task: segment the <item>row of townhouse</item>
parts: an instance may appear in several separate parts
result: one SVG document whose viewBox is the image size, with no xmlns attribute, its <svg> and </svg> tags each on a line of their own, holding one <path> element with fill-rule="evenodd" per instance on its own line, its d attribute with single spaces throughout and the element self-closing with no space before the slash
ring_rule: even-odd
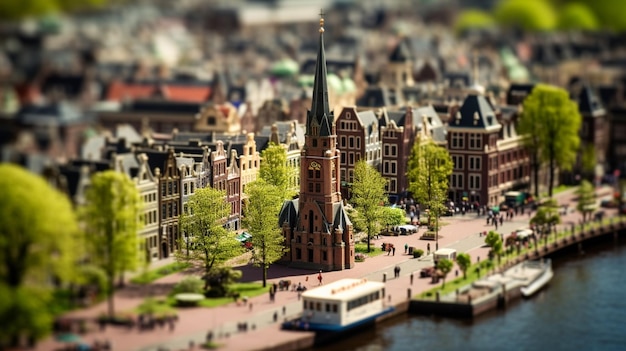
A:
<svg viewBox="0 0 626 351">
<path fill-rule="evenodd" d="M 505 191 L 528 188 L 530 179 L 529 158 L 521 143 L 522 137 L 514 130 L 519 109 L 512 106 L 497 107 L 479 91 L 470 92 L 449 122 L 444 123 L 432 105 L 417 107 L 382 108 L 374 110 L 345 107 L 338 116 L 336 122 L 339 148 L 341 152 L 341 169 L 340 173 L 343 197 L 349 198 L 349 188 L 353 180 L 355 163 L 362 159 L 378 169 L 387 182 L 387 190 L 390 202 L 395 203 L 409 196 L 407 173 L 411 149 L 415 142 L 430 140 L 449 150 L 454 166 L 449 182 L 449 200 L 456 202 L 477 203 L 483 205 L 500 203 Z"/>
</svg>

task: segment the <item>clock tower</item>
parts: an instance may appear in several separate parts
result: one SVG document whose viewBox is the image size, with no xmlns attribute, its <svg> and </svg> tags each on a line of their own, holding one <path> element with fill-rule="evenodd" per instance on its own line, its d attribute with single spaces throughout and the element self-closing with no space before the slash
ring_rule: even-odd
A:
<svg viewBox="0 0 626 351">
<path fill-rule="evenodd" d="M 323 37 L 324 29 L 324 21 L 323 16 L 320 20 L 319 37 L 319 46 L 317 58 L 311 108 L 307 114 L 305 144 L 301 154 L 300 173 L 300 198 L 286 202 L 281 210 L 279 222 L 283 230 L 289 251 L 283 259 L 293 266 L 318 270 L 340 270 L 352 268 L 354 264 L 354 248 L 353 229 L 342 202 L 340 187 L 340 151 L 336 149 L 337 139 L 333 112 L 329 109 L 328 90 L 326 78 L 326 66 Z"/>
</svg>

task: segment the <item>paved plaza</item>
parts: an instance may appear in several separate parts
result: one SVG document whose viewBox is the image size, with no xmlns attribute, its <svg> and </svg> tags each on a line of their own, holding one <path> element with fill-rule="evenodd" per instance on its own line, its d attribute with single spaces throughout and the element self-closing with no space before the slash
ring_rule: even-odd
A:
<svg viewBox="0 0 626 351">
<path fill-rule="evenodd" d="M 91 344 L 95 341 L 110 340 L 113 350 L 179 350 L 200 349 L 197 345 L 203 342 L 209 330 L 213 333 L 215 341 L 222 345 L 222 350 L 254 350 L 300 338 L 303 332 L 285 331 L 280 330 L 280 324 L 284 319 L 297 316 L 303 310 L 296 291 L 278 291 L 272 303 L 268 294 L 250 298 L 247 307 L 233 303 L 215 308 L 200 308 L 178 309 L 178 320 L 173 331 L 167 326 L 149 331 L 140 331 L 136 328 L 107 327 L 103 332 L 95 329 L 83 337 L 85 342 Z M 386 273 L 387 303 L 395 304 L 407 300 L 410 294 L 415 295 L 434 286 L 429 278 L 419 278 L 419 269 L 433 265 L 432 254 L 416 259 L 404 252 L 405 244 L 426 251 L 428 243 L 434 252 L 435 241 L 420 240 L 420 236 L 426 229 L 422 227 L 417 234 L 405 236 L 382 236 L 371 241 L 371 245 L 380 247 L 383 242 L 391 242 L 396 248 L 395 255 L 384 254 L 358 262 L 353 269 L 323 273 L 323 282 L 328 283 L 345 278 L 366 278 L 373 281 L 382 281 Z M 487 224 L 484 216 L 478 217 L 474 212 L 463 215 L 441 218 L 445 225 L 440 229 L 439 248 L 453 248 L 470 254 L 473 262 L 487 257 L 489 248 L 484 245 L 484 237 L 479 234 L 496 228 Z M 129 286 L 115 293 L 115 306 L 117 311 L 129 311 L 136 307 L 150 294 L 156 297 L 165 296 L 171 289 L 188 271 L 165 276 L 147 287 Z M 310 289 L 318 285 L 316 272 L 272 264 L 268 271 L 269 284 L 287 278 L 294 284 L 301 283 Z M 560 204 L 570 203 L 570 211 L 562 217 L 563 227 L 580 220 L 580 214 L 572 210 L 576 206 L 572 202 L 574 195 L 572 190 L 555 196 Z M 526 213 L 505 221 L 496 231 L 506 235 L 519 228 L 527 226 L 530 216 Z M 106 311 L 106 301 L 89 308 L 72 312 L 67 316 L 95 318 Z M 261 269 L 246 264 L 235 268 L 243 270 L 243 281 L 259 281 L 263 278 Z M 48 351 L 64 346 L 50 338 L 40 343 L 35 349 Z M 238 331 L 237 325 L 244 322 L 248 323 L 248 330 L 244 332 Z M 400 278 L 394 278 L 393 270 L 395 266 L 400 266 Z M 456 266 L 446 279 L 454 279 Z M 414 274 L 413 285 L 410 281 L 410 274 Z M 606 211 L 610 216 L 615 211 Z M 191 349 L 190 342 L 197 346 Z M 279 317 L 274 322 L 274 314 Z"/>
</svg>

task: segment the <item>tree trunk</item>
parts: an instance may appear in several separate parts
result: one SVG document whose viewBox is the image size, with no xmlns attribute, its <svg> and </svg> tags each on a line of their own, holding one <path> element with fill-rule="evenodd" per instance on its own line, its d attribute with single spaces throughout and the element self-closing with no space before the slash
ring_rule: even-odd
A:
<svg viewBox="0 0 626 351">
<path fill-rule="evenodd" d="M 370 243 L 371 235 L 371 231 L 372 230 L 368 229 L 367 238 L 367 252 L 370 253 Z"/>
<path fill-rule="evenodd" d="M 115 278 L 113 272 L 108 272 L 107 276 L 108 278 L 108 309 L 109 318 L 113 319 L 114 315 L 114 282 Z"/>
<path fill-rule="evenodd" d="M 267 271 L 268 267 L 267 264 L 263 263 L 263 285 L 261 285 L 265 288 L 267 284 Z"/>
<path fill-rule="evenodd" d="M 553 195 L 553 193 L 554 175 L 555 171 L 555 165 L 554 158 L 551 158 L 550 161 L 549 169 L 550 175 L 549 173 L 548 195 L 551 199 Z"/>
<path fill-rule="evenodd" d="M 535 198 L 538 199 L 539 195 L 539 174 L 540 166 L 538 160 L 538 156 L 534 154 L 532 164 L 535 187 L 534 191 L 535 195 Z"/>
</svg>

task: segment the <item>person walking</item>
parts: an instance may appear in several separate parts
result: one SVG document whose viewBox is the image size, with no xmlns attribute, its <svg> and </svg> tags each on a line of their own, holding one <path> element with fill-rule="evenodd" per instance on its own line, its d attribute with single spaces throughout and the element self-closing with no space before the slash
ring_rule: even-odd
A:
<svg viewBox="0 0 626 351">
<path fill-rule="evenodd" d="M 395 246 L 392 246 L 392 255 L 395 256 Z"/>
<path fill-rule="evenodd" d="M 408 245 L 406 242 L 404 246 L 405 252 L 404 250 L 405 254 L 407 254 L 408 250 Z"/>
<path fill-rule="evenodd" d="M 319 285 L 322 285 L 322 271 L 320 270 L 318 274 L 318 277 L 317 278 L 319 282 Z"/>
<path fill-rule="evenodd" d="M 430 245 L 431 244 L 427 243 L 427 253 L 429 256 L 430 252 Z"/>
</svg>

